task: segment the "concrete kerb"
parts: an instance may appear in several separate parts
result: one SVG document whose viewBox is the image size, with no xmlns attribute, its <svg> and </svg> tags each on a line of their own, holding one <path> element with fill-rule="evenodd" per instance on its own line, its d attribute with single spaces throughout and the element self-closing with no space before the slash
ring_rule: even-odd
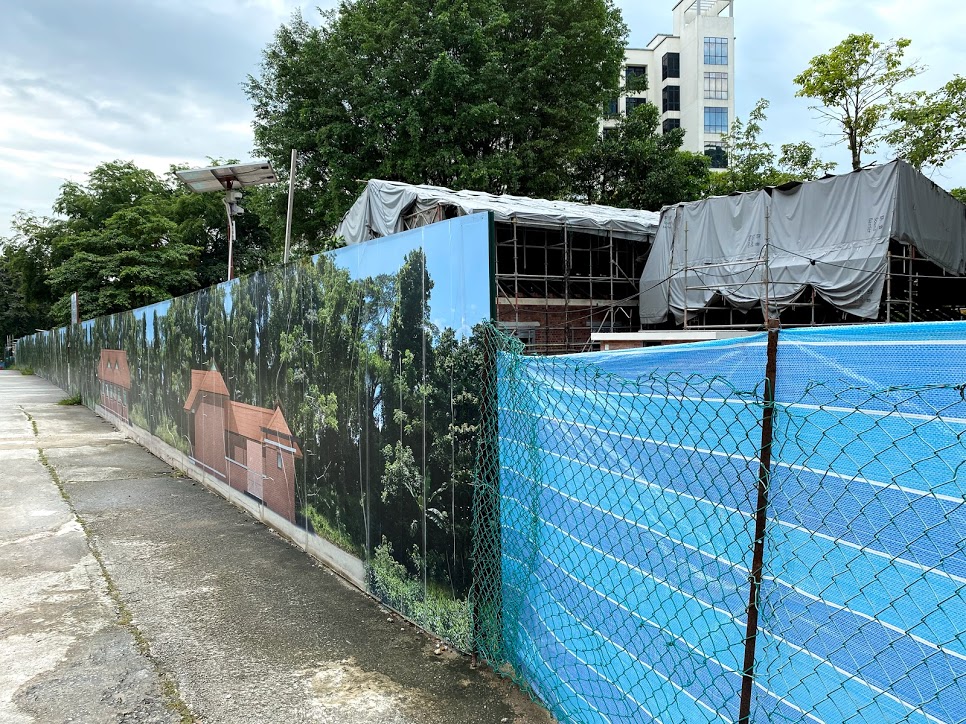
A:
<svg viewBox="0 0 966 724">
<path fill-rule="evenodd" d="M 163 461 L 247 513 L 276 532 L 289 543 L 316 559 L 362 592 L 369 595 L 366 583 L 367 576 L 364 563 L 357 558 L 319 537 L 310 534 L 279 515 L 263 504 L 235 489 L 194 463 L 187 455 L 167 443 L 128 423 L 107 409 L 97 404 L 94 410 L 98 415 L 109 422 L 125 435 Z"/>
</svg>

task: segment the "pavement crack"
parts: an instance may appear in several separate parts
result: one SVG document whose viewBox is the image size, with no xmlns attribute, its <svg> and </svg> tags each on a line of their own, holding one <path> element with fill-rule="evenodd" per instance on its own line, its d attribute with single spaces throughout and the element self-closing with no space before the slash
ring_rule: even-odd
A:
<svg viewBox="0 0 966 724">
<path fill-rule="evenodd" d="M 42 447 L 37 446 L 38 457 L 84 534 L 88 547 L 99 568 L 116 611 L 118 624 L 130 633 L 140 654 L 151 663 L 159 679 L 159 686 L 165 705 L 178 716 L 181 724 L 194 724 L 197 720 L 181 696 L 179 688 L 173 677 L 165 670 L 157 656 L 151 652 L 149 640 L 134 622 L 133 616 L 116 583 L 107 568 L 102 555 L 85 520 L 79 514 L 62 480 Z M 22 405 L 18 407 L 31 424 L 35 438 L 39 438 L 39 432 L 36 420 Z"/>
</svg>

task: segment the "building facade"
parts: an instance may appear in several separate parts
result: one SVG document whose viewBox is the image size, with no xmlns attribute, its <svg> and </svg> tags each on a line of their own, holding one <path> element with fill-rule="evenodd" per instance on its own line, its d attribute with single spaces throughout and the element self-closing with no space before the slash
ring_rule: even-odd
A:
<svg viewBox="0 0 966 724">
<path fill-rule="evenodd" d="M 661 111 L 661 126 L 664 131 L 678 127 L 685 129 L 684 150 L 710 155 L 713 168 L 725 168 L 727 161 L 721 147 L 722 136 L 727 133 L 735 117 L 735 47 L 733 0 L 679 0 L 673 7 L 673 34 L 657 34 L 645 49 L 627 48 L 623 82 L 625 93 L 612 103 L 604 123 L 605 129 L 616 124 L 616 118 L 644 103 L 655 104 Z M 646 80 L 646 89 L 642 88 L 641 79 Z"/>
<path fill-rule="evenodd" d="M 189 414 L 189 437 L 192 450 L 191 461 L 237 490 L 248 494 L 291 522 L 295 522 L 296 511 L 295 492 L 295 460 L 302 457 L 302 453 L 279 407 L 263 408 L 231 400 L 224 378 L 216 369 L 208 370 L 192 370 L 192 386 L 184 408 Z"/>
<path fill-rule="evenodd" d="M 101 350 L 98 373 L 101 406 L 118 416 L 124 422 L 129 422 L 129 397 L 132 385 L 131 374 L 126 352 L 122 350 L 115 350 L 106 349 Z"/>
</svg>

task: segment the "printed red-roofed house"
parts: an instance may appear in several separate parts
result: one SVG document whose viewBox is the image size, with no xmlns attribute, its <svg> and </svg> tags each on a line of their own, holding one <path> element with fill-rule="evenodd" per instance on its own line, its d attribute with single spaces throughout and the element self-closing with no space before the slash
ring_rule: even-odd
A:
<svg viewBox="0 0 966 724">
<path fill-rule="evenodd" d="M 192 370 L 191 389 L 184 407 L 191 415 L 189 434 L 194 462 L 232 487 L 256 498 L 291 522 L 295 522 L 295 459 L 303 456 L 284 418 L 281 408 L 269 409 L 232 401 L 222 375 L 216 370 Z"/>
<path fill-rule="evenodd" d="M 126 353 L 125 351 L 103 349 L 101 353 L 97 376 L 100 384 L 101 406 L 117 415 L 125 422 L 129 422 L 129 395 L 131 388 L 131 375 Z"/>
</svg>

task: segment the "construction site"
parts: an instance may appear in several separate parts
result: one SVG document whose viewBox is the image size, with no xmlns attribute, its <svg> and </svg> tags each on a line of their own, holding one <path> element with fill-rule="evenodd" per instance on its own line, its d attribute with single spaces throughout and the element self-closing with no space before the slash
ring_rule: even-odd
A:
<svg viewBox="0 0 966 724">
<path fill-rule="evenodd" d="M 672 206 L 658 213 L 372 180 L 338 229 L 350 245 L 478 211 L 493 212 L 497 243 L 491 271 L 496 281 L 496 321 L 523 342 L 530 354 L 559 354 L 738 336 L 762 329 L 770 318 L 788 327 L 884 322 L 950 321 L 963 319 L 966 305 L 966 207 L 906 163 L 898 161 L 854 173 Z"/>
</svg>

